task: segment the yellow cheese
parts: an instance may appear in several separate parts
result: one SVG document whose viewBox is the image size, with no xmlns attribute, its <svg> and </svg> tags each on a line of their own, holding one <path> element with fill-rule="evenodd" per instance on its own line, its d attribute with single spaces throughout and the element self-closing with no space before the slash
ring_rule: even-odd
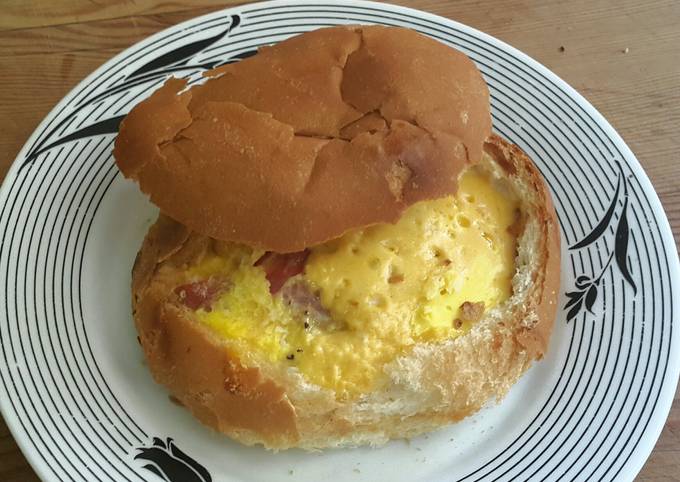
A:
<svg viewBox="0 0 680 482">
<path fill-rule="evenodd" d="M 339 398 L 351 397 L 370 390 L 382 381 L 382 367 L 418 342 L 453 338 L 467 331 L 471 323 L 459 312 L 463 302 L 482 302 L 488 310 L 510 297 L 515 255 L 515 239 L 508 229 L 516 221 L 517 201 L 497 188 L 487 176 L 471 169 L 461 174 L 457 196 L 421 202 L 410 207 L 396 224 L 383 224 L 351 232 L 338 239 L 312 249 L 302 278 L 320 295 L 321 302 L 334 321 L 334 330 L 314 326 L 305 328 L 303 319 L 278 296 L 270 296 L 263 269 L 252 265 L 261 253 L 236 245 L 196 267 L 193 274 L 198 277 L 219 273 L 233 281 L 233 287 L 220 298 L 210 312 L 198 311 L 199 319 L 236 344 L 240 356 L 246 360 L 266 359 L 296 367 L 310 382 L 335 390 Z"/>
</svg>

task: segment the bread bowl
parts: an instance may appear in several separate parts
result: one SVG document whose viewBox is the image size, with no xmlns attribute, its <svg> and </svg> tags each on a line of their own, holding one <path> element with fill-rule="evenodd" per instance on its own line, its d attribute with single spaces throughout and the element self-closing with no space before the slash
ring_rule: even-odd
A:
<svg viewBox="0 0 680 482">
<path fill-rule="evenodd" d="M 216 70 L 205 84 L 187 90 L 184 81 L 172 80 L 131 112 L 122 125 L 114 153 L 122 173 L 138 182 L 163 212 L 148 233 L 133 267 L 132 306 L 140 341 L 153 377 L 205 424 L 245 444 L 260 444 L 272 449 L 374 445 L 432 430 L 474 413 L 490 399 L 501 399 L 526 369 L 544 354 L 551 334 L 559 285 L 559 231 L 550 195 L 534 164 L 520 149 L 492 133 L 487 89 L 474 64 L 463 54 L 406 29 L 356 26 L 323 29 L 282 42 L 243 62 Z M 310 63 L 295 62 L 301 51 L 315 52 Z"/>
</svg>

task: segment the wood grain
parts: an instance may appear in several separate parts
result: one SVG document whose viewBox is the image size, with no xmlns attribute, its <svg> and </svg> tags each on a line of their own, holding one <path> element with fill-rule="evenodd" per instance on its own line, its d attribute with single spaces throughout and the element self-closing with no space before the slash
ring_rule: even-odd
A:
<svg viewBox="0 0 680 482">
<path fill-rule="evenodd" d="M 192 12 L 203 7 L 223 8 L 245 2 L 237 0 L 194 0 L 181 2 L 173 1 L 156 1 L 152 0 L 136 1 L 107 1 L 55 0 L 47 1 L 3 0 L 2 7 L 3 11 L 0 17 L 0 30 L 20 30 L 41 27 L 79 23 L 87 23 L 92 21 L 170 13 L 181 11 Z M 197 16 L 190 13 L 190 17 Z"/>
<path fill-rule="evenodd" d="M 680 2 L 673 0 L 636 1 L 589 0 L 508 0 L 502 3 L 473 0 L 398 0 L 391 2 L 424 10 L 456 20 L 498 37 L 528 54 L 558 74 L 589 100 L 614 126 L 639 159 L 655 187 L 667 212 L 677 245 L 680 241 L 680 50 Z M 24 142 L 42 119 L 61 98 L 83 78 L 118 52 L 153 33 L 186 19 L 241 2 L 226 0 L 96 2 L 83 0 L 3 0 L 0 11 L 0 179 L 4 175 Z M 638 478 L 643 481 L 680 480 L 680 393 L 678 389 L 672 410 L 657 445 Z M 0 422 L 0 481 L 38 481 L 4 424 Z"/>
</svg>

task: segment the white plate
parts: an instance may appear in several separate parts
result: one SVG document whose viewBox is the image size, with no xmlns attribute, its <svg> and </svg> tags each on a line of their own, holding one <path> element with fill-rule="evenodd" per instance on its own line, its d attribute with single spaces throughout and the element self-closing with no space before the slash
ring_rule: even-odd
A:
<svg viewBox="0 0 680 482">
<path fill-rule="evenodd" d="M 20 153 L 4 183 L 0 199 L 0 277 L 6 294 L 0 301 L 0 399 L 5 419 L 30 462 L 44 480 L 161 480 L 154 472 L 167 471 L 169 481 L 242 480 L 338 481 L 579 479 L 632 480 L 652 449 L 670 408 L 680 368 L 680 279 L 676 247 L 659 200 L 635 157 L 605 120 L 583 98 L 543 66 L 496 39 L 455 22 L 414 10 L 377 3 L 277 1 L 243 6 L 207 15 L 165 30 L 121 53 L 84 80 L 47 116 Z M 245 448 L 201 426 L 186 411 L 170 402 L 165 390 L 154 383 L 144 364 L 130 315 L 129 284 L 132 261 L 157 210 L 117 170 L 110 152 L 120 118 L 171 75 L 198 77 L 205 68 L 248 55 L 257 47 L 308 30 L 341 23 L 380 23 L 410 27 L 466 52 L 477 64 L 490 84 L 495 130 L 523 148 L 535 160 L 553 192 L 563 236 L 562 307 L 581 291 L 583 307 L 559 311 L 548 356 L 532 368 L 502 403 L 452 427 L 408 442 L 398 441 L 378 449 L 336 450 L 312 454 L 294 450 L 274 455 L 259 448 Z"/>
</svg>

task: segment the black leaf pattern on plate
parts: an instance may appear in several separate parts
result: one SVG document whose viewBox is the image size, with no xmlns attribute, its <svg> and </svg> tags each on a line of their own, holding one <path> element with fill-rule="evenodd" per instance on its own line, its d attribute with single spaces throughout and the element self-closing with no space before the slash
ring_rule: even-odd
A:
<svg viewBox="0 0 680 482">
<path fill-rule="evenodd" d="M 569 299 L 564 308 L 569 310 L 567 313 L 567 321 L 570 321 L 578 315 L 584 305 L 589 312 L 592 312 L 592 308 L 597 298 L 597 292 L 600 280 L 600 278 L 593 280 L 589 277 L 585 275 L 581 275 L 577 277 L 575 284 L 577 291 L 567 292 L 566 295 Z"/>
<path fill-rule="evenodd" d="M 45 146 L 36 151 L 27 158 L 25 162 L 30 162 L 44 152 L 58 146 L 74 140 L 100 135 L 117 133 L 121 122 L 126 115 L 121 115 L 95 123 L 56 140 L 56 141 Z"/>
<path fill-rule="evenodd" d="M 572 292 L 567 292 L 566 295 L 569 299 L 569 300 L 565 306 L 565 310 L 566 309 L 577 303 L 582 298 L 583 294 L 583 292 L 579 291 L 574 291 Z"/>
<path fill-rule="evenodd" d="M 154 71 L 168 66 L 186 62 L 204 49 L 223 38 L 240 25 L 240 16 L 236 15 L 232 15 L 230 26 L 222 32 L 212 37 L 200 40 L 181 46 L 154 59 L 148 62 L 130 74 L 128 78 L 134 78 L 150 71 Z"/>
<path fill-rule="evenodd" d="M 148 74 L 142 75 L 131 80 L 127 80 L 104 91 L 79 103 L 79 107 L 92 104 L 111 96 L 128 90 L 133 87 L 153 81 L 159 80 L 170 74 L 176 74 L 184 71 L 191 72 L 197 69 L 210 69 L 215 62 L 193 65 L 184 65 L 172 66 L 160 71 L 152 72 Z"/>
<path fill-rule="evenodd" d="M 567 321 L 569 321 L 578 315 L 578 314 L 581 309 L 583 302 L 582 292 L 577 293 L 581 295 L 574 299 L 576 301 L 567 314 Z"/>
<path fill-rule="evenodd" d="M 588 246 L 597 240 L 606 230 L 614 213 L 618 199 L 621 182 L 620 175 L 617 179 L 617 183 L 616 190 L 609 207 L 607 211 L 603 217 L 593 230 L 585 237 L 580 241 L 569 247 L 569 249 L 579 249 Z"/>
<path fill-rule="evenodd" d="M 575 283 L 576 287 L 580 289 L 584 289 L 588 287 L 591 283 L 591 279 L 587 276 L 583 275 L 579 275 L 581 276 L 578 276 Z"/>
<path fill-rule="evenodd" d="M 593 283 L 586 292 L 585 301 L 585 306 L 588 311 L 592 314 L 592 308 L 597 298 L 598 291 L 597 290 L 597 285 Z"/>
<path fill-rule="evenodd" d="M 91 124 L 52 141 L 56 133 L 74 119 L 79 113 L 105 99 L 114 95 L 123 93 L 138 85 L 162 80 L 171 74 L 185 71 L 189 73 L 198 70 L 206 71 L 217 66 L 235 62 L 253 55 L 258 51 L 250 51 L 242 52 L 228 59 L 209 61 L 197 64 L 189 64 L 190 60 L 201 51 L 227 36 L 242 23 L 239 15 L 232 15 L 228 27 L 216 35 L 181 46 L 146 63 L 132 73 L 103 91 L 80 100 L 74 109 L 65 116 L 45 135 L 32 146 L 21 165 L 21 169 L 32 164 L 38 156 L 55 147 L 71 141 L 94 136 L 117 133 L 121 120 L 125 117 L 126 113 Z"/>
<path fill-rule="evenodd" d="M 192 467 L 206 482 L 211 480 L 211 477 L 208 471 L 201 465 L 178 448 L 170 438 L 167 445 L 170 447 L 171 453 L 174 457 L 179 459 L 183 461 L 188 465 Z"/>
<path fill-rule="evenodd" d="M 631 275 L 628 264 L 627 254 L 630 230 L 628 225 L 627 214 L 628 199 L 626 195 L 623 209 L 617 226 L 615 238 L 615 257 L 618 268 L 626 281 L 632 286 L 634 293 L 636 293 L 636 286 Z"/>
<path fill-rule="evenodd" d="M 136 460 L 141 460 L 149 462 L 142 467 L 155 474 L 168 482 L 211 482 L 212 478 L 209 472 L 200 464 L 177 447 L 172 438 L 167 438 L 165 442 L 158 437 L 154 437 L 151 446 L 147 447 L 137 447 L 139 453 L 133 458 Z"/>
<path fill-rule="evenodd" d="M 617 206 L 620 202 L 621 186 L 623 186 L 623 196 L 622 207 L 619 215 L 614 238 L 614 246 L 602 268 L 600 274 L 595 278 L 582 274 L 576 277 L 574 291 L 566 292 L 568 300 L 563 309 L 568 309 L 566 318 L 568 322 L 575 318 L 584 308 L 593 315 L 592 309 L 597 299 L 601 280 L 614 258 L 623 277 L 632 288 L 635 295 L 637 290 L 628 263 L 628 248 L 630 233 L 627 217 L 628 201 L 628 188 L 621 164 L 616 162 L 619 171 L 615 193 L 605 214 L 593 229 L 581 240 L 573 244 L 569 249 L 574 250 L 588 247 L 602 237 L 610 226 Z"/>
</svg>

